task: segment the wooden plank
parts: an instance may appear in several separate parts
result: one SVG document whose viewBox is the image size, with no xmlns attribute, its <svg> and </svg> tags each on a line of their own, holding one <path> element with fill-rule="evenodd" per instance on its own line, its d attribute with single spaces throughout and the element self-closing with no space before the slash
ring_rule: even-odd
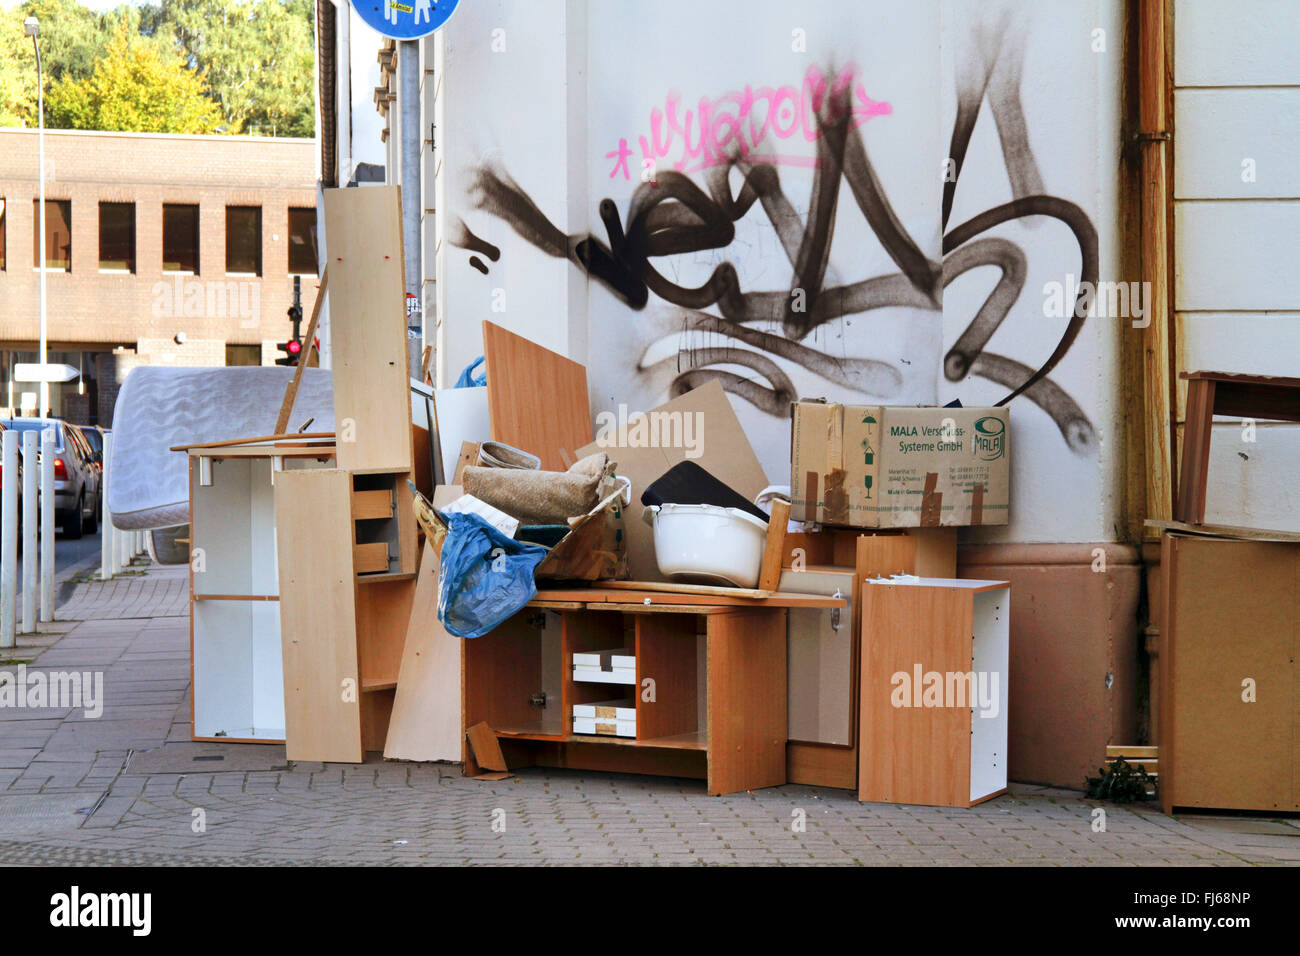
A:
<svg viewBox="0 0 1300 956">
<path fill-rule="evenodd" d="M 357 574 L 383 572 L 389 568 L 388 556 L 388 545 L 385 541 L 353 545 L 355 571 Z"/>
<path fill-rule="evenodd" d="M 785 784 L 786 778 L 787 709 L 786 704 L 786 615 L 775 608 L 716 615 L 708 618 L 707 653 L 707 730 L 709 742 L 708 791 L 713 795 Z"/>
<path fill-rule="evenodd" d="M 669 737 L 696 732 L 700 726 L 697 705 L 697 636 L 694 619 L 672 616 L 641 615 L 636 618 L 635 652 L 637 673 L 637 740 Z M 648 678 L 653 681 L 653 700 L 645 700 L 643 689 Z"/>
<path fill-rule="evenodd" d="M 454 475 L 451 485 L 460 486 L 464 468 L 474 465 L 477 460 L 480 444 L 466 441 L 462 443 L 460 451 L 455 462 Z"/>
<path fill-rule="evenodd" d="M 1129 760 L 1136 759 L 1145 759 L 1154 760 L 1158 758 L 1159 746 L 1130 745 L 1107 745 L 1106 750 L 1107 759 L 1122 757 Z"/>
<path fill-rule="evenodd" d="M 1228 525 L 1202 523 L 1194 525 L 1178 521 L 1161 521 L 1149 519 L 1144 523 L 1149 527 L 1167 531 L 1175 531 L 1211 537 L 1238 538 L 1265 541 L 1292 542 L 1300 542 L 1300 532 L 1254 528 Z"/>
<path fill-rule="evenodd" d="M 362 758 L 359 704 L 360 696 L 356 634 L 356 592 L 351 549 L 352 524 L 346 520 L 350 501 L 351 475 L 335 469 L 315 469 L 280 473 L 275 484 L 275 497 L 286 730 L 286 754 L 291 760 L 357 762 Z"/>
<path fill-rule="evenodd" d="M 857 790 L 858 755 L 856 747 L 836 747 L 819 744 L 790 741 L 787 745 L 787 775 L 788 783 L 853 790 Z"/>
<path fill-rule="evenodd" d="M 844 600 L 823 596 L 776 591 L 763 598 L 751 599 L 724 594 L 697 595 L 690 593 L 680 593 L 675 590 L 668 591 L 607 588 L 608 582 L 602 582 L 602 586 L 597 588 L 551 589 L 539 590 L 537 600 L 581 601 L 594 608 L 598 604 L 625 605 L 640 605 L 647 608 L 658 608 L 670 605 L 698 606 L 706 600 L 709 606 L 728 606 L 754 608 L 773 607 L 845 607 Z"/>
<path fill-rule="evenodd" d="M 790 510 L 790 502 L 776 498 L 772 503 L 772 509 L 765 541 L 765 545 L 758 583 L 758 590 L 769 591 L 776 591 L 781 573 L 782 557 Z"/>
<path fill-rule="evenodd" d="M 561 471 L 566 469 L 563 452 L 575 457 L 577 450 L 591 443 L 593 436 L 585 367 L 488 321 L 483 321 L 483 338 L 492 439 L 506 443 L 538 456 L 544 470 Z"/>
<path fill-rule="evenodd" d="M 299 355 L 294 374 L 286 389 L 276 422 L 276 431 L 283 434 L 289 426 L 289 420 L 304 371 L 309 364 L 314 345 L 318 322 L 327 287 L 328 269 L 323 272 L 317 288 L 305 338 L 306 345 Z"/>
<path fill-rule="evenodd" d="M 393 493 L 384 489 L 353 491 L 352 508 L 352 520 L 364 520 L 385 519 L 392 518 L 394 511 Z"/>
<path fill-rule="evenodd" d="M 426 541 L 423 549 L 399 672 L 397 689 L 384 756 L 390 759 L 459 761 L 461 757 L 460 676 L 462 641 L 446 631 L 437 617 L 439 582 L 439 561 L 437 551 Z"/>
<path fill-rule="evenodd" d="M 408 354 L 399 187 L 325 189 L 323 203 L 329 258 L 329 296 L 335 424 L 338 435 L 338 466 L 348 470 L 410 472 L 412 465 Z"/>
<path fill-rule="evenodd" d="M 970 594 L 946 588 L 871 584 L 863 587 L 861 612 L 863 638 L 858 798 L 863 801 L 965 807 L 970 805 L 971 710 L 967 707 L 923 706 L 895 706 L 895 674 L 902 672 L 911 678 L 917 665 L 925 672 L 970 672 L 973 618 Z"/>
<path fill-rule="evenodd" d="M 759 600 L 767 598 L 776 590 L 775 584 L 769 588 L 748 589 L 736 587 L 691 584 L 672 582 L 612 581 L 604 580 L 598 583 L 600 588 L 607 589 L 635 590 L 692 595 L 705 595 L 754 599 Z"/>
<path fill-rule="evenodd" d="M 1203 522 L 1213 416 L 1215 384 L 1214 380 L 1196 379 L 1188 382 L 1186 421 L 1184 427 L 1183 451 L 1179 477 L 1178 492 L 1174 513 L 1175 520 L 1197 524 Z"/>
<path fill-rule="evenodd" d="M 491 771 L 505 772 L 509 769 L 500 747 L 497 736 L 490 725 L 485 722 L 479 722 L 465 732 L 478 765 Z"/>
<path fill-rule="evenodd" d="M 170 451 L 190 451 L 202 449 L 222 448 L 259 443 L 281 443 L 289 439 L 287 443 L 291 448 L 300 444 L 307 445 L 312 440 L 335 439 L 335 432 L 293 433 L 278 432 L 271 435 L 232 439 L 221 441 L 171 446 Z M 269 456 L 275 454 L 268 448 L 265 453 Z"/>
</svg>

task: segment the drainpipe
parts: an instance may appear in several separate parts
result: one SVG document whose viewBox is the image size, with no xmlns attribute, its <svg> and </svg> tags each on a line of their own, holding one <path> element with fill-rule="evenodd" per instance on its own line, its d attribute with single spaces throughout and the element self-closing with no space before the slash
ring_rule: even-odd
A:
<svg viewBox="0 0 1300 956">
<path fill-rule="evenodd" d="M 422 142 L 420 87 L 420 59 L 419 40 L 398 41 L 398 95 L 400 143 L 400 174 L 404 251 L 404 273 L 408 307 L 407 321 L 408 333 L 413 332 L 408 349 L 415 356 L 411 365 L 412 374 L 418 376 L 422 318 L 421 292 L 422 276 L 421 210 L 422 202 L 420 157 Z"/>
</svg>

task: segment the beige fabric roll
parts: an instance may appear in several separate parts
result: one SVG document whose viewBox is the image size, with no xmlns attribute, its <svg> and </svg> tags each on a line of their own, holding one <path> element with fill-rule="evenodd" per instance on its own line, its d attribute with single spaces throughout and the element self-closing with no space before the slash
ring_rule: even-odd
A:
<svg viewBox="0 0 1300 956">
<path fill-rule="evenodd" d="M 602 488 L 612 479 L 613 466 L 605 453 L 598 453 L 576 462 L 567 472 L 492 468 L 472 466 L 464 468 L 461 481 L 464 491 L 505 512 L 526 525 L 564 525 L 569 518 L 586 514 L 600 501 Z"/>
</svg>

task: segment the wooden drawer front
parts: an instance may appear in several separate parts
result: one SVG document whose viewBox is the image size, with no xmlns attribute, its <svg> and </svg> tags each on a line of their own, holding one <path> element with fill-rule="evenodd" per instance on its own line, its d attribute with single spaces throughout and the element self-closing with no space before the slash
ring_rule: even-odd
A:
<svg viewBox="0 0 1300 956">
<path fill-rule="evenodd" d="M 389 567 L 388 554 L 388 546 L 385 541 L 365 544 L 354 544 L 354 569 L 356 574 L 387 572 Z"/>
<path fill-rule="evenodd" d="M 394 513 L 392 492 L 386 489 L 352 491 L 352 514 L 354 520 L 390 519 Z"/>
</svg>

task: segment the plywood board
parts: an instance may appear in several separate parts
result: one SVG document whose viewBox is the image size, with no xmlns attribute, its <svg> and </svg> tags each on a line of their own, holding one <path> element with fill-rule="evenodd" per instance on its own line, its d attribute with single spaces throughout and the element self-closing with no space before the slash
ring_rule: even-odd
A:
<svg viewBox="0 0 1300 956">
<path fill-rule="evenodd" d="M 401 662 L 393 710 L 384 754 L 386 758 L 420 761 L 442 760 L 458 762 L 461 758 L 461 660 L 462 640 L 448 633 L 437 618 L 439 582 L 439 563 L 437 551 L 426 540 L 421 558 Z"/>
<path fill-rule="evenodd" d="M 338 467 L 347 470 L 409 472 L 412 460 L 408 346 L 399 186 L 324 190 L 323 205 L 329 256 L 329 311 Z"/>
<path fill-rule="evenodd" d="M 477 764 L 482 767 L 492 771 L 505 772 L 508 768 L 495 732 L 487 723 L 481 722 L 467 729 L 467 736 Z"/>
<path fill-rule="evenodd" d="M 562 471 L 577 457 L 576 450 L 592 442 L 593 434 L 585 367 L 490 322 L 483 321 L 483 332 L 491 437 L 540 457 L 543 470 Z"/>
<path fill-rule="evenodd" d="M 356 601 L 349 513 L 352 478 L 348 472 L 331 468 L 281 472 L 274 483 L 286 726 L 286 752 L 290 760 L 359 762 L 362 756 L 359 705 L 360 692 L 355 624 Z"/>
<path fill-rule="evenodd" d="M 649 412 L 652 422 L 686 422 L 684 416 L 691 415 L 693 443 L 662 441 L 664 429 L 656 428 L 654 444 L 632 446 L 626 429 L 580 448 L 576 454 L 580 457 L 604 450 L 618 465 L 616 472 L 632 481 L 633 504 L 625 526 L 627 538 L 629 576 L 635 580 L 664 581 L 655 560 L 652 529 L 639 519 L 639 500 L 646 487 L 675 465 L 689 458 L 750 501 L 768 485 L 767 478 L 720 383 L 715 379 Z M 683 423 L 679 434 L 687 434 Z"/>
</svg>

